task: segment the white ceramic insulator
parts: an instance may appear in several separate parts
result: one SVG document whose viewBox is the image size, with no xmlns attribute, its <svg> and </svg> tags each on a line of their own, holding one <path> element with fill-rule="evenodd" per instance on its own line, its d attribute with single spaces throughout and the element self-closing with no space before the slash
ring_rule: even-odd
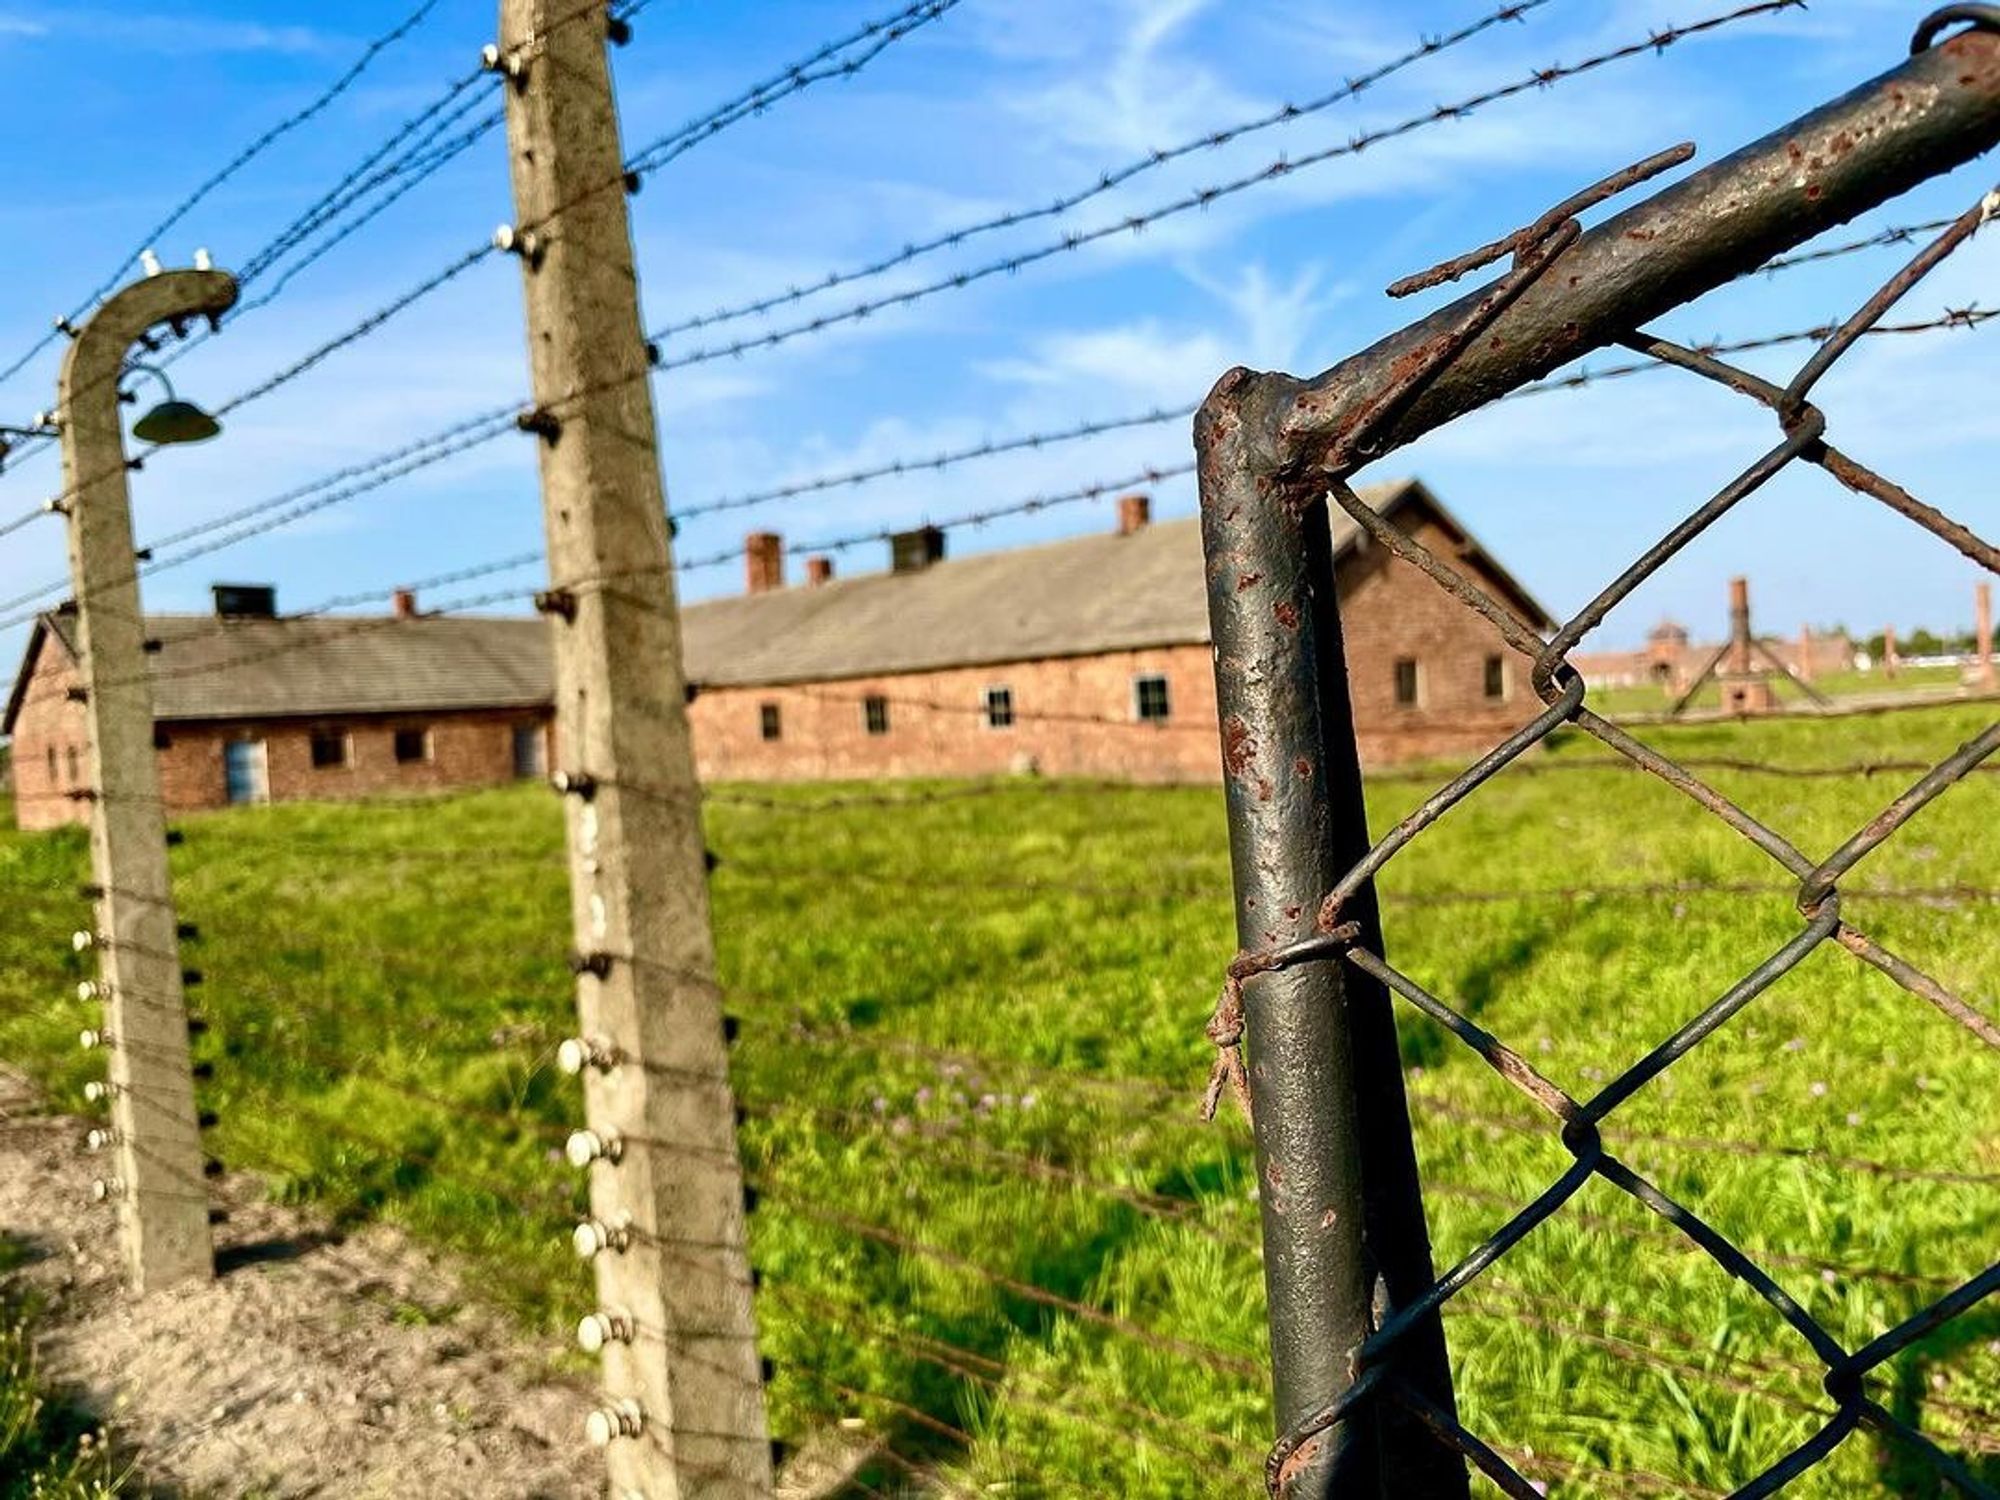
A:
<svg viewBox="0 0 2000 1500">
<path fill-rule="evenodd" d="M 616 1163 L 622 1154 L 622 1138 L 615 1132 L 600 1133 L 586 1129 L 574 1132 L 568 1139 L 565 1150 L 570 1163 L 581 1170 L 599 1159 Z"/>
<path fill-rule="evenodd" d="M 72 946 L 75 951 L 83 952 L 88 950 L 97 944 L 97 934 L 87 930 L 77 930 L 72 935 Z"/>
<path fill-rule="evenodd" d="M 616 1048 L 606 1039 L 591 1037 L 578 1037 L 564 1040 L 558 1047 L 557 1060 L 560 1069 L 569 1075 L 579 1075 L 586 1067 L 607 1070 L 615 1065 L 617 1058 Z"/>
<path fill-rule="evenodd" d="M 589 1219 L 578 1224 L 572 1234 L 573 1249 L 580 1258 L 589 1260 L 608 1250 L 623 1250 L 629 1242 L 629 1230 L 623 1225 L 608 1225 L 598 1219 Z"/>
<path fill-rule="evenodd" d="M 91 1081 L 84 1084 L 83 1091 L 85 1098 L 92 1102 L 102 1102 L 110 1097 L 112 1089 L 110 1084 L 100 1081 Z"/>
<path fill-rule="evenodd" d="M 608 1447 L 613 1440 L 620 1437 L 633 1438 L 640 1436 L 644 1429 L 644 1412 L 637 1402 L 628 1399 L 593 1411 L 586 1417 L 585 1434 L 592 1446 L 600 1448 Z"/>
<path fill-rule="evenodd" d="M 79 1033 L 79 1045 L 85 1050 L 91 1050 L 107 1044 L 107 1038 L 102 1031 L 91 1028 L 86 1028 Z"/>
<path fill-rule="evenodd" d="M 194 251 L 193 264 L 195 270 L 205 272 L 213 270 L 213 264 L 210 252 L 206 247 L 199 247 Z"/>
<path fill-rule="evenodd" d="M 114 1131 L 101 1128 L 94 1128 L 87 1132 L 85 1139 L 86 1148 L 93 1152 L 105 1150 L 115 1144 L 117 1138 Z"/>
<path fill-rule="evenodd" d="M 632 1321 L 622 1313 L 610 1312 L 594 1312 L 581 1319 L 576 1330 L 579 1346 L 587 1353 L 598 1353 L 608 1344 L 615 1342 L 630 1343 L 634 1332 Z"/>
<path fill-rule="evenodd" d="M 100 1203 L 122 1196 L 123 1192 L 123 1183 L 117 1179 L 99 1179 L 93 1182 L 91 1190 L 93 1200 Z"/>
<path fill-rule="evenodd" d="M 79 1000 L 88 1001 L 98 999 L 102 993 L 100 987 L 96 982 L 87 980 L 79 983 L 76 992 Z"/>
</svg>

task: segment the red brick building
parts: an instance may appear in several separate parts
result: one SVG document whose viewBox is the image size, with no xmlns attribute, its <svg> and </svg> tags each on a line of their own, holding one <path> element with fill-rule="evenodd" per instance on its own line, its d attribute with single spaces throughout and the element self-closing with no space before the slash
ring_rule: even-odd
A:
<svg viewBox="0 0 2000 1500">
<path fill-rule="evenodd" d="M 149 616 L 146 635 L 159 646 L 150 656 L 162 795 L 170 812 L 272 800 L 333 800 L 491 784 L 547 770 L 548 726 L 552 714 L 546 626 L 538 619 L 421 618 L 406 598 L 399 614 L 386 619 L 280 618 L 256 602 L 247 613 Z M 43 615 L 33 630 L 0 727 L 11 738 L 17 822 L 30 830 L 87 820 L 88 808 L 70 794 L 90 785 L 87 723 L 83 706 L 69 695 L 78 682 L 74 615 L 59 611 Z M 241 597 L 245 591 L 218 590 L 218 598 Z"/>
<path fill-rule="evenodd" d="M 949 561 L 936 530 L 897 537 L 891 570 L 837 581 L 827 559 L 808 559 L 806 583 L 785 587 L 782 541 L 765 532 L 749 539 L 747 593 L 686 608 L 684 646 L 698 765 L 704 780 L 972 776 L 1014 772 L 1166 780 L 1219 779 L 1214 682 L 1198 521 L 1151 522 L 1144 496 L 1125 497 L 1116 531 Z M 491 783 L 544 769 L 551 696 L 546 628 L 540 621 L 424 617 L 409 608 L 390 620 L 170 617 L 151 621 L 164 791 L 171 809 L 217 806 L 232 800 L 343 797 Z M 1522 664 L 1488 626 L 1336 514 L 1335 551 L 1353 694 L 1365 759 L 1379 763 L 1487 746 L 1521 722 L 1533 703 Z M 62 794 L 81 784 L 82 713 L 63 695 L 74 661 L 62 617 L 50 616 L 35 631 L 8 707 L 23 825 L 46 826 L 82 811 Z M 1545 612 L 1418 481 L 1364 492 L 1394 522 L 1470 571 L 1540 628 L 1552 627 Z"/>
<path fill-rule="evenodd" d="M 1646 646 L 1635 651 L 1572 652 L 1569 659 L 1592 687 L 1656 686 L 1668 695 L 1681 694 L 1720 649 L 1719 643 L 1694 643 L 1687 628 L 1668 618 L 1649 632 Z M 1762 642 L 1790 671 L 1807 681 L 1854 668 L 1857 646 L 1844 631 L 1818 632 L 1804 627 L 1795 639 L 1765 638 Z"/>
</svg>

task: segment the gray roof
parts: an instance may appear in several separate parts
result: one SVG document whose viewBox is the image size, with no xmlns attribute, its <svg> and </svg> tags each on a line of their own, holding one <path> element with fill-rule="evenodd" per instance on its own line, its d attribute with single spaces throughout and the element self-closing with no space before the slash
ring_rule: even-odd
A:
<svg viewBox="0 0 2000 1500">
<path fill-rule="evenodd" d="M 214 615 L 149 615 L 146 633 L 162 642 L 152 664 L 156 718 L 171 721 L 222 720 L 275 716 L 459 710 L 544 705 L 553 697 L 547 625 L 539 619 L 478 617 L 217 619 Z M 44 620 L 74 656 L 74 618 L 49 614 Z"/>
<path fill-rule="evenodd" d="M 684 658 L 690 680 L 724 686 L 824 680 L 1208 642 L 1206 578 L 1197 520 L 1156 522 L 1129 535 L 1099 534 L 939 562 L 915 573 L 882 573 L 694 604 L 684 610 Z M 247 619 L 176 615 L 149 618 L 149 631 L 165 643 L 152 661 L 158 718 L 184 720 L 494 708 L 546 704 L 553 697 L 547 626 L 537 619 L 477 617 Z M 1416 500 L 1463 537 L 1470 552 L 1538 624 L 1547 616 L 1416 480 L 1363 489 L 1363 498 L 1387 515 Z M 7 715 L 8 730 L 44 629 L 66 636 L 74 621 L 52 614 L 38 627 Z M 1333 516 L 1336 557 L 1354 551 L 1360 530 L 1337 509 Z"/>
<path fill-rule="evenodd" d="M 872 573 L 817 585 L 729 597 L 690 606 L 685 613 L 685 655 L 691 679 L 716 685 L 782 683 L 1001 663 L 1208 641 L 1209 635 L 1205 570 L 1197 519 L 1156 522 L 1127 535 L 1097 534 L 935 563 L 915 573 Z"/>
</svg>

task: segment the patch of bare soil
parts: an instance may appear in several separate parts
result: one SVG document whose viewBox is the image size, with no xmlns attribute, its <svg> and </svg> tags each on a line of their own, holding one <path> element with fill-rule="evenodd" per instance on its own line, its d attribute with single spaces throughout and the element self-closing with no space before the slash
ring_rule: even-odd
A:
<svg viewBox="0 0 2000 1500">
<path fill-rule="evenodd" d="M 0 1230 L 32 1257 L 14 1276 L 36 1285 L 49 1300 L 42 1354 L 46 1369 L 105 1419 L 114 1440 L 158 1493 L 246 1500 L 250 1497 L 478 1497 L 482 1500 L 562 1500 L 603 1494 L 603 1470 L 581 1437 L 591 1392 L 585 1383 L 547 1373 L 550 1349 L 476 1306 L 451 1274 L 387 1227 L 330 1237 L 307 1213 L 266 1203 L 255 1181 L 233 1176 L 217 1184 L 216 1201 L 230 1212 L 216 1234 L 222 1275 L 209 1284 L 133 1299 L 124 1290 L 112 1215 L 89 1196 L 98 1161 L 81 1149 L 82 1122 L 32 1114 L 32 1093 L 0 1071 Z"/>
</svg>

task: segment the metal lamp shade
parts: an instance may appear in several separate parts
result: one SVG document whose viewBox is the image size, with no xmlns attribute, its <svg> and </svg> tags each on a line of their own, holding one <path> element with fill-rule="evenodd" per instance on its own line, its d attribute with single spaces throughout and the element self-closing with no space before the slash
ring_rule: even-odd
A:
<svg viewBox="0 0 2000 1500">
<path fill-rule="evenodd" d="M 134 424 L 133 433 L 138 439 L 157 444 L 181 444 L 199 442 L 215 437 L 221 430 L 219 421 L 195 404 L 175 398 L 170 398 L 149 411 Z"/>
</svg>

